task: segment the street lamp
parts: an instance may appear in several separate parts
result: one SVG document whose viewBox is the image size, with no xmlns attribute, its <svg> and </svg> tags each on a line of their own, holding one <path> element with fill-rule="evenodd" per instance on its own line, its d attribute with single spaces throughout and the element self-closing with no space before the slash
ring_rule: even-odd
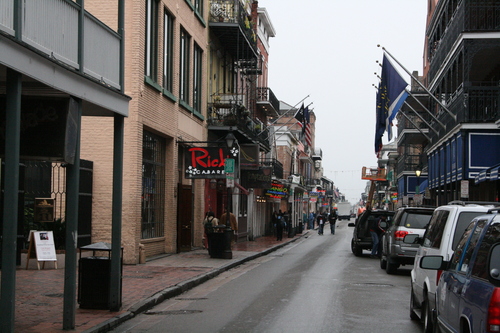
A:
<svg viewBox="0 0 500 333">
<path fill-rule="evenodd" d="M 233 230 L 231 229 L 230 216 L 231 194 L 232 196 L 231 190 L 231 186 L 227 185 L 227 193 L 226 210 L 227 208 L 226 217 L 226 227 L 224 231 L 224 239 L 225 243 L 224 250 L 224 259 L 232 259 L 232 254 L 231 243 L 233 236 Z M 237 140 L 233 133 L 231 127 L 228 133 L 225 138 L 228 149 L 232 149 L 234 144 Z M 232 175 L 234 178 L 234 169 Z M 226 173 L 226 177 L 228 176 Z M 228 179 L 226 178 L 226 182 Z"/>
<path fill-rule="evenodd" d="M 421 174 L 421 172 L 420 168 L 418 168 L 415 170 L 415 174 L 417 178 L 417 182 L 415 191 L 415 195 L 419 195 L 420 189 L 419 190 L 420 184 L 420 183 L 419 179 Z"/>
</svg>

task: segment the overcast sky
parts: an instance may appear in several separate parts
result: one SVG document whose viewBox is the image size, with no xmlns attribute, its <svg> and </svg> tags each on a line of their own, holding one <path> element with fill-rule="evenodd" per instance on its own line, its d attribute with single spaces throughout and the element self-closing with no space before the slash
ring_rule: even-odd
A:
<svg viewBox="0 0 500 333">
<path fill-rule="evenodd" d="M 351 203 L 359 200 L 367 182 L 361 179 L 362 166 L 375 167 L 377 162 L 374 150 L 376 89 L 372 85 L 378 83 L 375 72 L 380 75 L 381 69 L 376 61 L 382 62 L 383 50 L 376 45 L 382 45 L 411 72 L 415 70 L 422 74 L 427 0 L 342 0 L 312 1 L 286 0 L 259 0 L 259 7 L 266 8 L 277 35 L 270 40 L 269 85 L 279 100 L 294 105 L 308 95 L 304 105 L 312 103 L 317 120 L 315 145 L 322 149 L 324 175 L 332 180 Z M 409 84 L 411 78 L 394 62 L 395 66 Z M 387 134 L 383 134 L 383 143 L 387 144 Z"/>
</svg>

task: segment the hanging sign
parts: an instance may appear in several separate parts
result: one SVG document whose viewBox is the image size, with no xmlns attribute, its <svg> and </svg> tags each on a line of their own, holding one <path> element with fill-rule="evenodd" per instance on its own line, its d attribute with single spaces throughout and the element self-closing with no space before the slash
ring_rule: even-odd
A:
<svg viewBox="0 0 500 333">
<path fill-rule="evenodd" d="M 234 159 L 238 157 L 238 151 L 234 149 L 229 150 L 228 148 L 222 147 L 188 147 L 184 149 L 185 161 L 185 177 L 189 179 L 225 179 L 225 162 L 226 158 L 230 158 Z"/>
</svg>

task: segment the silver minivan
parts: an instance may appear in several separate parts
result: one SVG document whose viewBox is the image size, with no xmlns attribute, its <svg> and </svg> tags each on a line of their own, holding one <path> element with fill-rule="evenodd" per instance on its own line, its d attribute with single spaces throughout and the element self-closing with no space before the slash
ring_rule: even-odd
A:
<svg viewBox="0 0 500 333">
<path fill-rule="evenodd" d="M 423 256 L 433 255 L 442 256 L 445 261 L 449 261 L 455 250 L 458 242 L 469 224 L 475 217 L 487 213 L 489 209 L 493 208 L 500 203 L 472 202 L 454 201 L 446 205 L 438 207 L 434 212 L 424 235 L 421 239 L 416 240 L 420 245 L 416 254 L 413 268 L 411 274 L 410 318 L 414 320 L 422 320 L 425 328 L 425 332 L 432 332 L 435 321 L 435 319 L 432 313 L 435 308 L 435 299 L 436 287 L 442 271 L 438 270 L 429 270 L 420 268 L 420 261 Z"/>
</svg>

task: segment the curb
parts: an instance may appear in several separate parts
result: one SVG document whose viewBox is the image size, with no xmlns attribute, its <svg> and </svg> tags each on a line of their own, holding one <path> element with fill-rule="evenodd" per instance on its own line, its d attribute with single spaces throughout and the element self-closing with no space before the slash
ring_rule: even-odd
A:
<svg viewBox="0 0 500 333">
<path fill-rule="evenodd" d="M 215 277 L 228 270 L 247 262 L 268 254 L 296 241 L 301 238 L 309 234 L 309 230 L 302 232 L 299 236 L 260 252 L 214 269 L 211 271 L 162 290 L 147 298 L 139 301 L 130 307 L 128 311 L 107 320 L 83 332 L 84 333 L 105 333 L 115 328 L 124 322 L 131 319 L 166 300 L 177 296 Z"/>
</svg>

